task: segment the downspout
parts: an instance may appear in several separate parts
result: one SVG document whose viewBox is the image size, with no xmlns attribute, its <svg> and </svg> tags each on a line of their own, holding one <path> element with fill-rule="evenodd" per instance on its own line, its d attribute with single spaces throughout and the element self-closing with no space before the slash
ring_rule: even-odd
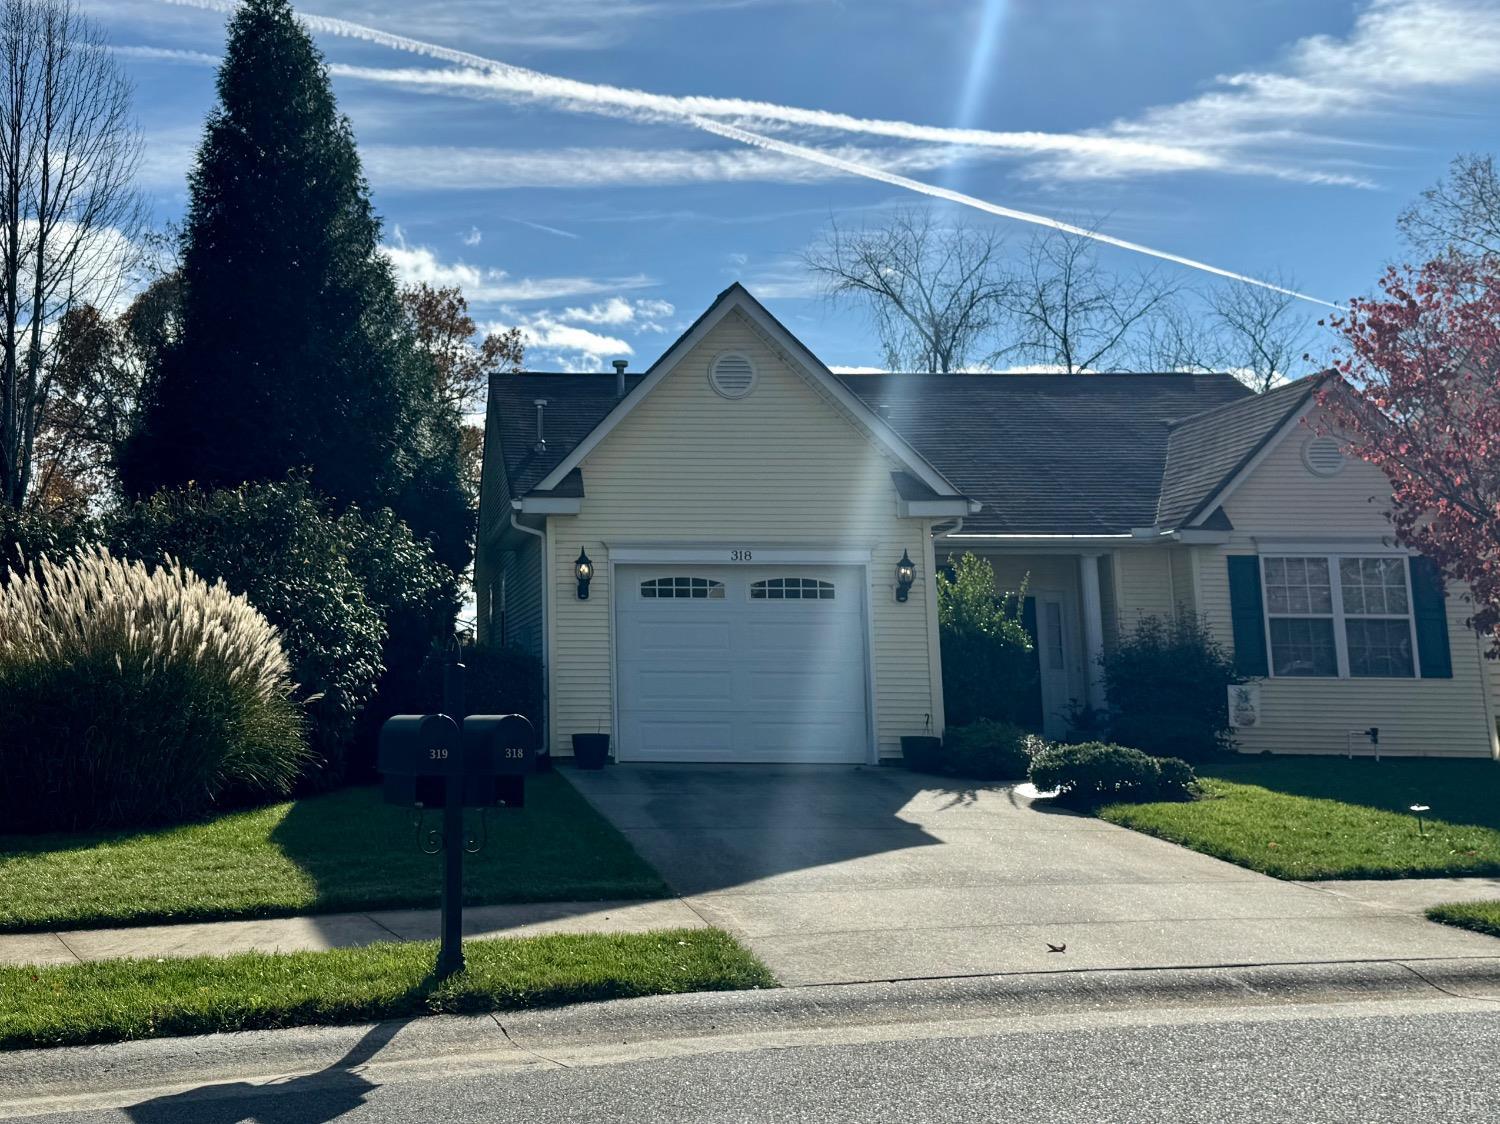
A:
<svg viewBox="0 0 1500 1124">
<path fill-rule="evenodd" d="M 540 643 L 540 661 L 543 669 L 542 684 L 542 719 L 543 727 L 541 743 L 550 755 L 550 665 L 548 659 L 548 595 L 551 576 L 547 548 L 547 536 L 545 531 L 525 526 L 518 521 L 518 513 L 513 505 L 509 520 L 511 528 L 536 537 L 540 540 L 540 576 L 541 584 L 539 606 L 541 630 Z"/>
</svg>

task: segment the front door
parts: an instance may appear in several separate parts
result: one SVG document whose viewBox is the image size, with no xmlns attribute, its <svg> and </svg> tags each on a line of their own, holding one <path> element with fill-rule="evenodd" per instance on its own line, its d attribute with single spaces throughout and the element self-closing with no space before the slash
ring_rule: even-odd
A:
<svg viewBox="0 0 1500 1124">
<path fill-rule="evenodd" d="M 1080 669 L 1075 642 L 1076 614 L 1071 597 L 1064 593 L 1038 591 L 1035 595 L 1038 657 L 1044 735 L 1050 738 L 1061 738 L 1068 734 L 1070 708 L 1079 695 L 1077 684 Z"/>
</svg>

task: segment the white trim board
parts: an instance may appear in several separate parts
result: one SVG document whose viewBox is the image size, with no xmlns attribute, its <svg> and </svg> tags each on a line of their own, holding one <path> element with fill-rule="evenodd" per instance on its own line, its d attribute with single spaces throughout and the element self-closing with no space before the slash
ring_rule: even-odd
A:
<svg viewBox="0 0 1500 1124">
<path fill-rule="evenodd" d="M 874 560 L 872 548 L 795 547 L 791 546 L 758 546 L 752 541 L 743 543 L 703 544 L 606 544 L 611 563 L 704 564 L 739 566 L 774 565 L 868 565 Z M 891 565 L 894 570 L 897 560 L 893 559 Z"/>
<path fill-rule="evenodd" d="M 844 385 L 810 351 L 760 305 L 738 281 L 717 298 L 699 321 L 650 367 L 642 381 L 614 407 L 596 427 L 533 489 L 542 492 L 556 487 L 669 374 L 698 343 L 732 311 L 738 311 L 782 348 L 792 366 L 833 399 L 899 462 L 941 496 L 961 496 L 957 488 Z M 970 500 L 971 513 L 980 506 Z"/>
</svg>

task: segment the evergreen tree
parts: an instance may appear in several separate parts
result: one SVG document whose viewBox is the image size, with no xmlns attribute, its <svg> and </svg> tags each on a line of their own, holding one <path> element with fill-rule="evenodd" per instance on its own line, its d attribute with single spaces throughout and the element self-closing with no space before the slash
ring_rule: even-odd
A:
<svg viewBox="0 0 1500 1124">
<path fill-rule="evenodd" d="M 209 118 L 190 186 L 191 199 L 182 245 L 181 331 L 163 355 L 121 467 L 126 488 L 136 496 L 192 481 L 209 488 L 284 478 L 296 470 L 338 505 L 393 506 L 456 569 L 467 561 L 471 516 L 459 482 L 458 417 L 438 404 L 431 363 L 419 352 L 403 317 L 390 264 L 378 251 L 380 223 L 372 208 L 349 120 L 338 113 L 321 55 L 284 0 L 245 0 L 230 21 L 225 57 L 217 78 L 219 104 Z"/>
</svg>

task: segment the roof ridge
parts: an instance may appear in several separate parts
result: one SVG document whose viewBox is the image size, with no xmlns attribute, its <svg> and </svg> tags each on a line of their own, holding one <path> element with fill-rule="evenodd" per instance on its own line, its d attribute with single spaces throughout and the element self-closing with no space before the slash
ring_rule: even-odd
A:
<svg viewBox="0 0 1500 1124">
<path fill-rule="evenodd" d="M 1262 403 L 1273 397 L 1278 397 L 1294 389 L 1301 393 L 1311 394 L 1319 381 L 1325 378 L 1328 372 L 1321 372 L 1314 375 L 1309 375 L 1259 393 L 1253 392 L 1237 400 L 1221 404 L 1181 418 L 1168 420 L 1167 425 L 1174 430 L 1180 426 L 1249 405 Z"/>
</svg>

